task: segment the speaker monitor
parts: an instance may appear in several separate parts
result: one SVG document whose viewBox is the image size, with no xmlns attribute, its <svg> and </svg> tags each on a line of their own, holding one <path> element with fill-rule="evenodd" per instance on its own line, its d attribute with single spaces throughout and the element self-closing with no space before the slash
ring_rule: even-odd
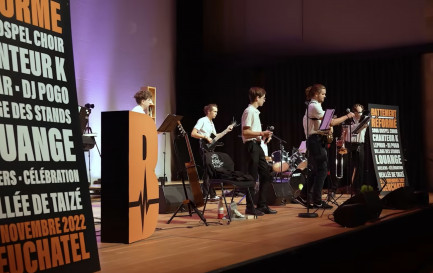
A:
<svg viewBox="0 0 433 273">
<path fill-rule="evenodd" d="M 168 186 L 159 186 L 159 214 L 170 213 L 175 212 L 185 199 L 185 195 L 183 185 L 172 185 Z M 190 188 L 188 184 L 186 188 L 187 189 L 187 193 L 190 200 L 193 200 L 193 196 Z"/>
<path fill-rule="evenodd" d="M 390 192 L 382 198 L 382 202 L 383 208 L 388 209 L 396 209 L 401 210 L 410 209 L 415 207 L 419 204 L 418 198 L 414 191 L 411 187 L 401 187 L 391 192 Z"/>
<path fill-rule="evenodd" d="M 381 200 L 376 192 L 367 192 L 356 195 L 349 199 L 337 208 L 333 214 L 335 222 L 343 226 L 348 227 L 354 227 L 365 223 L 370 220 L 377 219 L 380 215 L 382 208 Z"/>
<path fill-rule="evenodd" d="M 272 189 L 268 191 L 268 205 L 284 205 L 289 202 L 293 201 L 293 194 L 291 189 L 289 183 L 284 183 L 279 182 L 281 183 L 271 183 L 272 187 Z"/>
<path fill-rule="evenodd" d="M 294 171 L 291 176 L 290 178 L 290 182 L 289 182 L 293 193 L 293 197 L 295 198 L 298 197 L 302 189 L 306 182 L 304 171 L 302 171 L 298 169 L 299 170 Z"/>
<path fill-rule="evenodd" d="M 346 204 L 341 206 L 335 210 L 334 214 L 334 220 L 339 224 L 345 227 L 354 227 L 365 224 L 369 219 L 366 205 L 361 203 L 355 203 L 353 204 Z"/>
</svg>

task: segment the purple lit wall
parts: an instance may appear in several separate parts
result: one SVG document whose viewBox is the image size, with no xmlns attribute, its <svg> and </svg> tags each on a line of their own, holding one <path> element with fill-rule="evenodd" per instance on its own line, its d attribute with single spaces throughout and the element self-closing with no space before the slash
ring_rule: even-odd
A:
<svg viewBox="0 0 433 273">
<path fill-rule="evenodd" d="M 82 106 L 88 102 L 95 105 L 89 118 L 89 123 L 93 133 L 99 134 L 96 138 L 99 149 L 104 149 L 100 146 L 101 134 L 101 112 L 110 111 L 130 110 L 136 105 L 133 95 L 142 86 L 155 86 L 157 91 L 156 118 L 156 124 L 158 128 L 167 114 L 174 113 L 175 105 L 174 79 L 175 43 L 175 0 L 70 0 L 71 21 L 78 103 Z M 170 139 L 165 140 L 161 134 L 158 139 L 158 162 L 155 172 L 158 177 L 163 176 L 163 154 L 165 142 L 167 146 L 166 163 L 166 175 L 171 180 L 170 164 L 171 160 Z M 90 152 L 90 177 L 92 181 L 101 178 L 101 159 L 95 146 Z M 85 153 L 86 163 L 86 168 L 89 169 L 87 152 Z"/>
</svg>

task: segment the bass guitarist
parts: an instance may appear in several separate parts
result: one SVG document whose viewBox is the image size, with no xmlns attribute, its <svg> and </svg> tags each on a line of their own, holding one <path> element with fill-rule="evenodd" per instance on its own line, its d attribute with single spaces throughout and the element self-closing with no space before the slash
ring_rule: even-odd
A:
<svg viewBox="0 0 433 273">
<path fill-rule="evenodd" d="M 207 143 L 211 144 L 214 141 L 212 140 L 221 138 L 224 135 L 233 130 L 234 124 L 229 125 L 223 132 L 217 134 L 213 121 L 216 117 L 218 112 L 218 108 L 216 104 L 209 104 L 204 107 L 205 116 L 199 119 L 191 132 L 191 136 L 202 141 L 200 141 L 200 154 L 204 160 L 204 152 L 208 151 L 206 144 Z M 209 201 L 216 201 L 220 199 L 216 194 L 214 189 L 210 189 L 208 193 L 209 184 L 206 175 L 206 171 L 203 179 L 203 190 L 204 196 L 209 195 Z M 212 139 L 211 135 L 215 135 L 216 138 Z"/>
</svg>

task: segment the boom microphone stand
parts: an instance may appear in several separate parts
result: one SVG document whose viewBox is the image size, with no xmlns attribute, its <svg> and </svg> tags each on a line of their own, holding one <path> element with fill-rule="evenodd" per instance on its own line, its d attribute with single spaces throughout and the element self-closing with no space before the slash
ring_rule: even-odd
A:
<svg viewBox="0 0 433 273">
<path fill-rule="evenodd" d="M 280 154 L 280 170 L 279 174 L 280 178 L 280 182 L 283 182 L 283 152 L 284 148 L 283 147 L 283 143 L 288 143 L 274 134 L 271 136 L 279 141 L 279 145 L 280 149 L 279 148 Z M 273 126 L 272 125 L 270 129 L 272 129 L 271 131 L 273 130 Z"/>
<path fill-rule="evenodd" d="M 305 177 L 306 184 L 307 200 L 307 212 L 305 213 L 300 213 L 299 212 L 298 217 L 305 218 L 314 218 L 318 217 L 318 214 L 314 212 L 310 213 L 309 208 L 310 210 L 310 196 L 308 186 L 308 173 L 310 170 L 307 163 L 307 171 Z M 307 151 L 306 149 L 307 160 L 309 160 L 308 137 L 309 139 L 309 118 L 310 120 L 309 113 L 309 106 L 311 103 L 311 101 L 306 101 L 305 103 L 307 107 L 306 110 L 306 116 L 307 136 L 307 143 L 306 141 Z"/>
</svg>

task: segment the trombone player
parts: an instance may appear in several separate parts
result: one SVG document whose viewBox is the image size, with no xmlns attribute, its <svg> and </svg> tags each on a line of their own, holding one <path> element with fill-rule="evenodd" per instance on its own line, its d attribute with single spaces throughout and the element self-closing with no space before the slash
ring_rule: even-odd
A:
<svg viewBox="0 0 433 273">
<path fill-rule="evenodd" d="M 356 194 L 360 193 L 361 187 L 365 177 L 364 173 L 365 171 L 365 135 L 369 122 L 364 125 L 357 135 L 353 134 L 352 133 L 366 117 L 363 105 L 358 103 L 353 105 L 352 110 L 354 114 L 353 121 L 346 128 L 347 132 L 345 135 L 345 145 L 347 149 L 350 162 L 348 179 L 349 177 L 352 187 L 352 192 Z"/>
</svg>

